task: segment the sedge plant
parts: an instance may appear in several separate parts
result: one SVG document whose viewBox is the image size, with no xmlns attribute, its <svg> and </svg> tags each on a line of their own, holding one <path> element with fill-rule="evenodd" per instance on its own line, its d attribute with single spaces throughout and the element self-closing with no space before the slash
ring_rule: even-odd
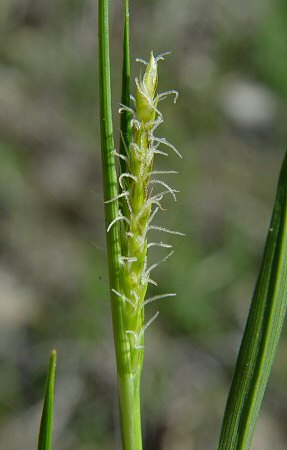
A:
<svg viewBox="0 0 287 450">
<path fill-rule="evenodd" d="M 176 192 L 165 181 L 154 177 L 165 173 L 152 170 L 155 154 L 167 154 L 162 149 L 163 144 L 179 154 L 175 147 L 162 138 L 156 137 L 154 133 L 163 120 L 159 107 L 159 101 L 171 93 L 177 98 L 176 91 L 157 94 L 158 74 L 158 62 L 164 55 L 155 57 L 152 52 L 148 63 L 142 61 L 146 66 L 143 77 L 135 80 L 135 98 L 130 93 L 129 14 L 128 0 L 125 0 L 125 17 L 123 53 L 121 124 L 121 140 L 118 152 L 115 148 L 113 133 L 110 73 L 109 38 L 109 0 L 99 0 L 99 63 L 101 136 L 107 242 L 110 287 L 117 372 L 123 450 L 142 450 L 140 403 L 140 380 L 144 350 L 144 332 L 157 315 L 145 321 L 144 306 L 162 297 L 176 295 L 172 293 L 164 293 L 146 299 L 148 283 L 156 283 L 149 277 L 156 264 L 148 268 L 147 261 L 148 249 L 155 245 L 169 248 L 169 244 L 148 242 L 147 236 L 150 229 L 176 234 L 180 233 L 153 225 L 152 221 L 161 208 L 161 201 L 166 193 L 176 198 Z M 287 162 L 285 158 L 280 177 L 273 215 L 267 239 L 265 251 L 242 342 L 223 421 L 218 450 L 248 450 L 275 354 L 286 311 L 287 293 L 287 243 L 286 226 Z M 158 193 L 154 193 L 155 185 L 163 187 Z M 119 170 L 115 167 L 117 158 Z M 171 251 L 164 259 L 170 257 Z"/>
<path fill-rule="evenodd" d="M 129 22 L 128 1 L 125 2 L 125 19 L 122 103 L 120 110 L 121 117 L 121 144 L 119 153 L 114 146 L 111 100 L 109 49 L 108 45 L 108 1 L 99 1 L 99 49 L 101 125 L 103 172 L 108 255 L 110 274 L 110 287 L 112 307 L 114 336 L 117 365 L 119 398 L 121 418 L 123 449 L 142 450 L 140 406 L 140 380 L 144 350 L 144 331 L 154 320 L 158 313 L 146 321 L 144 311 L 146 305 L 161 298 L 174 296 L 174 293 L 162 293 L 146 299 L 148 283 L 157 284 L 150 276 L 157 263 L 148 267 L 147 256 L 149 248 L 156 246 L 170 249 L 170 245 L 163 242 L 148 242 L 148 232 L 153 229 L 167 233 L 182 234 L 153 224 L 153 220 L 162 207 L 161 202 L 164 196 L 169 194 L 176 200 L 176 191 L 157 176 L 176 173 L 153 170 L 153 164 L 155 155 L 168 155 L 160 147 L 164 145 L 179 155 L 177 149 L 163 138 L 155 136 L 156 129 L 164 120 L 159 108 L 159 102 L 169 94 L 173 94 L 177 99 L 177 92 L 171 91 L 157 94 L 158 76 L 158 63 L 164 55 L 154 56 L 152 52 L 149 62 L 142 61 L 146 66 L 143 77 L 135 79 L 135 97 L 130 97 L 129 86 Z M 119 175 L 116 169 L 116 158 L 119 159 Z M 169 251 L 162 261 L 166 260 L 173 252 Z M 154 186 L 161 187 L 155 194 Z M 135 104 L 133 109 L 130 104 L 131 100 Z"/>
<path fill-rule="evenodd" d="M 129 0 L 124 1 L 125 21 L 124 28 L 120 141 L 119 150 L 115 149 L 113 132 L 109 44 L 109 0 L 98 0 L 99 58 L 100 114 L 105 214 L 111 302 L 117 371 L 122 443 L 123 450 L 142 450 L 140 394 L 140 381 L 144 352 L 144 332 L 157 316 L 145 318 L 145 306 L 161 298 L 172 297 L 175 293 L 160 293 L 151 297 L 147 296 L 148 284 L 156 284 L 151 275 L 157 264 L 148 265 L 148 252 L 151 247 L 161 247 L 168 252 L 162 261 L 166 260 L 172 253 L 171 246 L 163 241 L 150 242 L 148 238 L 150 230 L 181 235 L 182 233 L 157 226 L 153 221 L 162 207 L 162 201 L 166 195 L 171 195 L 176 201 L 176 192 L 161 176 L 172 175 L 174 171 L 155 171 L 153 165 L 155 156 L 168 156 L 167 149 L 181 156 L 175 147 L 163 138 L 155 135 L 158 127 L 164 120 L 159 108 L 160 101 L 172 93 L 177 100 L 177 92 L 173 90 L 158 94 L 158 63 L 164 55 L 155 56 L 151 51 L 149 62 L 141 61 L 145 66 L 144 74 L 135 80 L 135 97 L 131 96 L 129 37 Z M 280 174 L 273 213 L 267 237 L 264 254 L 245 329 L 226 406 L 217 450 L 249 450 L 253 434 L 274 358 L 286 313 L 287 299 L 287 153 Z M 50 359 L 37 450 L 51 450 L 56 352 L 52 351 Z"/>
</svg>

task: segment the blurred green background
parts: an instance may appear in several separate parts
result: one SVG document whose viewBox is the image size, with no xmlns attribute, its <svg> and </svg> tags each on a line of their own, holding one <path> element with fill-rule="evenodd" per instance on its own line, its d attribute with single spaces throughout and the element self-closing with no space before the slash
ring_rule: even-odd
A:
<svg viewBox="0 0 287 450">
<path fill-rule="evenodd" d="M 147 331 L 142 393 L 145 448 L 149 450 L 207 450 L 216 448 L 222 416 L 238 348 L 258 270 L 273 203 L 279 170 L 287 138 L 286 124 L 287 120 L 287 8 L 285 0 L 144 0 L 131 2 L 132 59 L 139 57 L 147 59 L 151 49 L 156 53 L 173 51 L 160 66 L 159 90 L 176 89 L 181 93 L 177 106 L 169 99 L 161 104 L 166 121 L 158 133 L 174 143 L 184 156 L 182 161 L 174 153 L 166 160 L 158 158 L 157 167 L 180 171 L 171 184 L 180 190 L 177 203 L 165 199 L 167 211 L 158 216 L 158 224 L 182 231 L 186 237 L 166 236 L 175 248 L 175 255 L 157 270 L 158 289 L 151 289 L 150 293 L 177 292 L 177 297 L 148 306 L 147 316 L 160 309 L 159 320 Z M 55 346 L 58 350 L 54 443 L 56 450 L 120 449 L 114 362 L 105 247 L 98 116 L 97 0 L 0 0 L 0 241 L 0 450 L 36 449 L 41 401 L 49 352 Z M 282 450 L 287 448 L 287 337 L 284 331 L 253 443 L 252 450 Z M 120 88 L 122 25 L 122 1 L 111 1 L 111 29 L 112 75 L 115 127 L 117 132 Z M 133 62 L 133 78 L 139 73 L 140 65 Z"/>
</svg>

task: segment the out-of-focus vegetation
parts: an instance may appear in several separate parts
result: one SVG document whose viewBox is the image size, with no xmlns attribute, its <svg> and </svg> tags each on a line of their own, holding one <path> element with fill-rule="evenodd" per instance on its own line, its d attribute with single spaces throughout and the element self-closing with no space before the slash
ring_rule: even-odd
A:
<svg viewBox="0 0 287 450">
<path fill-rule="evenodd" d="M 233 0 L 146 0 L 132 2 L 132 56 L 147 58 L 152 48 L 156 54 L 171 49 L 172 53 L 160 67 L 161 91 L 171 88 L 180 90 L 180 99 L 175 107 L 168 99 L 162 106 L 166 121 L 161 130 L 180 150 L 184 157 L 183 162 L 172 155 L 158 165 L 181 171 L 175 182 L 180 192 L 177 203 L 165 202 L 169 211 L 161 216 L 161 224 L 183 231 L 187 236 L 170 238 L 176 249 L 176 255 L 158 270 L 159 290 L 178 293 L 176 299 L 163 299 L 159 305 L 149 305 L 150 312 L 158 306 L 161 314 L 155 325 L 147 333 L 143 385 L 144 435 L 147 449 L 182 450 L 215 449 L 226 398 L 245 320 L 259 265 L 273 202 L 279 168 L 287 138 L 287 75 L 286 44 L 287 10 L 284 0 L 237 1 Z M 1 40 L 0 47 L 0 226 L 1 251 L 0 272 L 0 450 L 36 449 L 47 356 L 54 346 L 59 354 L 54 425 L 54 449 L 86 450 L 119 448 L 115 373 L 105 251 L 98 118 L 97 55 L 97 2 L 93 0 L 2 0 L 0 7 Z M 287 388 L 286 332 L 283 336 L 252 447 L 256 450 L 286 449 Z M 113 94 L 116 120 L 120 95 L 122 3 L 111 0 L 111 38 L 113 69 Z M 134 62 L 133 77 L 141 68 Z"/>
</svg>

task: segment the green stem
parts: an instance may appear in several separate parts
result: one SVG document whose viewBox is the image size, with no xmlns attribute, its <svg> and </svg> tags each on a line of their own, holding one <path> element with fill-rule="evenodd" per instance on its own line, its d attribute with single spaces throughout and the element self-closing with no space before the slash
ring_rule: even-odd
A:
<svg viewBox="0 0 287 450">
<path fill-rule="evenodd" d="M 135 375 L 129 374 L 120 374 L 118 380 L 119 388 L 120 410 L 122 435 L 123 449 L 134 450 L 142 450 L 141 422 L 140 399 L 140 372 Z"/>
<path fill-rule="evenodd" d="M 130 347 L 126 332 L 124 321 L 125 302 L 113 293 L 112 289 L 119 292 L 121 288 L 121 271 L 120 260 L 121 250 L 120 227 L 117 221 L 106 235 L 109 271 L 110 287 L 114 338 L 118 378 L 118 382 L 123 450 L 142 450 L 140 415 L 139 374 L 132 376 Z M 112 117 L 110 71 L 109 42 L 109 0 L 98 0 L 99 57 L 100 115 L 102 158 L 103 173 L 104 195 L 105 202 L 118 196 L 118 186 L 114 150 L 113 126 Z M 105 216 L 106 228 L 118 216 L 119 210 L 118 201 L 113 201 L 105 204 Z"/>
</svg>

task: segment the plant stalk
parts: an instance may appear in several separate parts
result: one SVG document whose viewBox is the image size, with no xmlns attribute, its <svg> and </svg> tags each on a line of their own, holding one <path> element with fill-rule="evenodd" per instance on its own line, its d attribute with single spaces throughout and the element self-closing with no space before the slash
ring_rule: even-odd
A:
<svg viewBox="0 0 287 450">
<path fill-rule="evenodd" d="M 106 234 L 109 271 L 109 276 L 113 326 L 116 359 L 117 367 L 119 400 L 123 450 L 142 450 L 140 411 L 140 373 L 132 374 L 130 346 L 125 329 L 124 319 L 125 303 L 111 290 L 120 291 L 121 281 L 121 267 L 120 263 L 121 249 L 121 239 L 119 222 L 116 222 Z M 112 113 L 110 73 L 109 38 L 109 0 L 98 0 L 99 65 L 100 113 L 102 158 L 104 195 L 105 202 L 115 198 L 118 194 L 118 185 L 115 161 Z M 105 204 L 105 218 L 106 228 L 118 216 L 119 210 L 118 201 L 113 201 Z"/>
<path fill-rule="evenodd" d="M 121 425 L 123 449 L 134 450 L 142 450 L 141 421 L 140 398 L 140 371 L 136 375 L 130 374 L 120 374 L 118 380 L 118 385 L 120 404 L 120 409 Z"/>
</svg>

